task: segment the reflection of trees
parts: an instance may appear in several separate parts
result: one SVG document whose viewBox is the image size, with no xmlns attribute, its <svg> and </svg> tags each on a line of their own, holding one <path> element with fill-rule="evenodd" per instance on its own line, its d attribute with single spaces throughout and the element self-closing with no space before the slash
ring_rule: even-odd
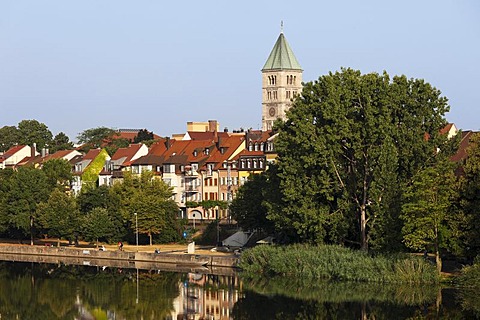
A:
<svg viewBox="0 0 480 320">
<path fill-rule="evenodd" d="M 362 283 L 332 282 L 308 282 L 285 278 L 277 278 L 243 282 L 246 289 L 243 299 L 239 300 L 233 310 L 234 319 L 310 319 L 314 318 L 321 319 L 433 319 L 444 318 L 453 319 L 480 318 L 480 305 L 477 292 L 471 292 L 471 295 L 466 295 L 466 291 L 456 292 L 436 286 L 420 287 L 375 285 Z M 460 305 L 457 297 L 461 297 Z M 437 302 L 441 302 L 441 306 L 437 306 Z"/>
<path fill-rule="evenodd" d="M 152 319 L 163 319 L 173 310 L 173 300 L 179 295 L 178 284 L 181 279 L 181 274 L 171 273 L 147 273 L 143 272 L 139 274 L 139 300 L 136 304 L 137 294 L 136 271 L 108 268 L 98 273 L 96 268 L 77 266 L 61 266 L 21 263 L 2 263 L 0 267 L 0 308 L 2 318 L 37 319 L 73 319 L 79 312 L 77 302 L 77 297 L 82 308 L 93 313 L 106 312 L 115 313 L 117 319 L 133 319 L 142 317 Z"/>
<path fill-rule="evenodd" d="M 245 287 L 256 292 L 280 295 L 303 300 L 316 300 L 322 302 L 360 302 L 369 301 L 390 302 L 403 305 L 416 305 L 435 302 L 436 297 L 438 290 L 438 286 L 423 286 L 393 285 L 351 282 L 311 281 L 306 281 L 284 277 L 277 277 L 279 278 L 267 279 L 261 278 L 249 281 L 244 281 Z"/>
</svg>

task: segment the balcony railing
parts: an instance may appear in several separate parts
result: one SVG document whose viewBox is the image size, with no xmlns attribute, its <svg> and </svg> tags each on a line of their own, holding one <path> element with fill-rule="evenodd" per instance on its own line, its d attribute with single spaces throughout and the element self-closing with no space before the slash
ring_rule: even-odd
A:
<svg viewBox="0 0 480 320">
<path fill-rule="evenodd" d="M 185 187 L 185 191 L 190 192 L 199 192 L 199 186 L 187 185 Z"/>
</svg>

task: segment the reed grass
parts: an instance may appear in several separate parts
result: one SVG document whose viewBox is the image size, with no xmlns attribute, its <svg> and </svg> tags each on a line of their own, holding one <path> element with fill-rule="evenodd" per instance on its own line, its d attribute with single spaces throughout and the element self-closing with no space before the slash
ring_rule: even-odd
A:
<svg viewBox="0 0 480 320">
<path fill-rule="evenodd" d="M 293 245 L 289 246 L 258 246 L 243 252 L 240 265 L 246 277 L 255 277 L 256 275 L 298 277 L 309 279 L 320 279 L 342 281 L 375 282 L 382 283 L 408 283 L 412 284 L 427 283 L 437 283 L 439 279 L 435 267 L 418 257 L 403 254 L 391 255 L 371 255 L 365 252 L 339 246 L 327 245 L 314 246 L 308 245 Z"/>
</svg>

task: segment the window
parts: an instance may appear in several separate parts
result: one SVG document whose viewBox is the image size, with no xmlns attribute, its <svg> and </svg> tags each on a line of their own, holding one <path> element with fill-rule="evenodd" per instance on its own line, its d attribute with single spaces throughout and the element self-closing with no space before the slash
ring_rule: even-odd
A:
<svg viewBox="0 0 480 320">
<path fill-rule="evenodd" d="M 166 173 L 173 173 L 174 170 L 171 168 L 175 166 L 168 164 L 167 164 L 163 166 L 163 172 Z"/>
<path fill-rule="evenodd" d="M 206 148 L 204 152 L 205 152 L 206 155 L 209 155 L 209 150 L 210 152 L 209 148 Z"/>
<path fill-rule="evenodd" d="M 277 91 L 273 91 L 273 99 L 276 100 L 278 99 L 277 95 Z"/>
<path fill-rule="evenodd" d="M 253 145 L 251 142 L 248 146 L 248 151 L 253 151 Z"/>
<path fill-rule="evenodd" d="M 197 150 L 194 150 L 193 152 L 193 156 L 196 157 L 198 154 Z"/>
</svg>

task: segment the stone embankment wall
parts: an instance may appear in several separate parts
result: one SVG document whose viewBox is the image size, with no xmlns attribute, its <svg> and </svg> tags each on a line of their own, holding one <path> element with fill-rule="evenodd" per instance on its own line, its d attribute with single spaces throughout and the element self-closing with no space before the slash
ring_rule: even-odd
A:
<svg viewBox="0 0 480 320">
<path fill-rule="evenodd" d="M 186 266 L 222 267 L 237 268 L 239 258 L 234 256 L 210 255 L 202 255 L 178 253 L 173 254 L 169 253 L 152 253 L 142 252 L 120 251 L 103 251 L 92 249 L 85 249 L 61 247 L 37 246 L 13 246 L 0 246 L 0 254 L 5 254 L 10 256 L 15 255 L 29 255 L 49 257 L 56 257 L 75 258 L 86 261 L 97 260 L 118 260 L 125 261 L 136 264 L 140 264 L 143 262 L 151 264 Z"/>
</svg>

